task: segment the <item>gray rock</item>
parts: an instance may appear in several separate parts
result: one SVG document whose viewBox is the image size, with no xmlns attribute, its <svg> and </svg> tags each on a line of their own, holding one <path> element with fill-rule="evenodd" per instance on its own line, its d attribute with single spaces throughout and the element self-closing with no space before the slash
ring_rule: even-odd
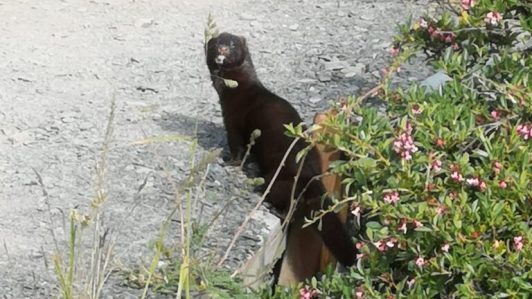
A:
<svg viewBox="0 0 532 299">
<path fill-rule="evenodd" d="M 447 81 L 451 81 L 452 80 L 449 76 L 444 73 L 440 71 L 427 78 L 421 82 L 420 81 L 420 85 L 426 87 L 428 91 L 430 91 L 439 90 Z"/>
<path fill-rule="evenodd" d="M 332 73 L 330 72 L 322 71 L 317 74 L 317 77 L 320 82 L 327 82 L 331 81 L 332 77 Z"/>
<path fill-rule="evenodd" d="M 309 102 L 315 104 L 323 100 L 322 99 L 322 98 L 316 96 L 312 96 L 314 97 L 309 98 Z"/>
<path fill-rule="evenodd" d="M 357 63 L 356 65 L 347 67 L 341 71 L 344 75 L 344 77 L 348 78 L 353 77 L 357 75 L 360 75 L 366 72 L 367 67 L 365 64 L 361 63 Z"/>
<path fill-rule="evenodd" d="M 347 62 L 338 60 L 332 60 L 334 61 L 327 62 L 323 62 L 323 63 L 325 70 L 329 71 L 332 70 L 340 70 L 345 68 L 349 66 L 349 65 Z"/>
</svg>

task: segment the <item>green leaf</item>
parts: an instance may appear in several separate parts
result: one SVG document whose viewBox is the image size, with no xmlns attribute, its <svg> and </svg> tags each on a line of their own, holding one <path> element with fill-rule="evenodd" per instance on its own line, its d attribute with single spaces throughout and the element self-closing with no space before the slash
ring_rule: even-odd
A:
<svg viewBox="0 0 532 299">
<path fill-rule="evenodd" d="M 366 227 L 368 228 L 376 231 L 381 229 L 382 227 L 383 226 L 379 223 L 374 221 L 370 221 L 366 223 Z"/>
<path fill-rule="evenodd" d="M 374 159 L 367 157 L 363 157 L 354 162 L 354 165 L 361 168 L 368 169 L 372 169 L 376 168 L 377 164 L 377 163 Z"/>
<path fill-rule="evenodd" d="M 463 165 L 467 165 L 469 162 L 469 157 L 468 153 L 464 153 L 460 159 L 460 164 Z"/>
<path fill-rule="evenodd" d="M 231 88 L 233 89 L 238 87 L 238 82 L 234 80 L 228 79 L 223 79 L 224 83 L 226 87 Z"/>
</svg>

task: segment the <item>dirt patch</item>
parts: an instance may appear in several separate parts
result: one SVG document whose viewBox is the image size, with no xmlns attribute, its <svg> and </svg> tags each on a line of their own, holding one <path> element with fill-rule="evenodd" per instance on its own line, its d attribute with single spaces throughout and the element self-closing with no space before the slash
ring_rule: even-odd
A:
<svg viewBox="0 0 532 299">
<path fill-rule="evenodd" d="M 328 107 L 328 101 L 356 93 L 368 87 L 378 79 L 380 69 L 389 58 L 387 53 L 396 24 L 411 14 L 420 14 L 428 1 L 325 1 L 311 0 L 289 1 L 128 1 L 124 0 L 102 1 L 69 0 L 21 1 L 0 1 L 2 74 L 0 86 L 0 234 L 3 244 L 0 256 L 0 293 L 6 298 L 48 298 L 56 292 L 51 255 L 55 247 L 52 232 L 58 237 L 60 247 L 65 248 L 65 222 L 72 207 L 86 208 L 94 193 L 94 167 L 101 147 L 111 100 L 116 98 L 117 110 L 107 178 L 109 200 L 105 208 L 106 224 L 118 235 L 116 254 L 128 266 L 147 260 L 151 251 L 149 246 L 172 207 L 174 196 L 163 172 L 166 168 L 177 181 L 186 178 L 190 163 L 190 144 L 186 142 L 170 142 L 139 146 L 132 143 L 146 137 L 178 134 L 198 137 L 198 157 L 210 149 L 224 147 L 225 139 L 219 104 L 208 77 L 203 55 L 203 28 L 210 10 L 221 29 L 246 36 L 259 76 L 266 86 L 287 99 L 309 120 L 314 113 Z M 205 180 L 205 194 L 194 211 L 203 211 L 202 217 L 207 218 L 231 198 L 230 211 L 223 215 L 206 245 L 220 254 L 225 249 L 235 229 L 258 198 L 244 182 L 246 177 L 237 169 L 224 167 L 220 158 L 210 165 Z M 254 234 L 262 230 L 259 222 L 250 224 L 248 237 L 241 238 L 226 266 L 234 268 L 249 256 L 260 240 Z M 105 296 L 137 297 L 140 292 L 111 285 Z M 419 73 L 407 72 L 403 76 L 411 80 L 423 79 Z M 43 194 L 36 172 L 42 176 L 47 196 Z M 139 196 L 135 197 L 136 190 L 147 181 Z"/>
</svg>

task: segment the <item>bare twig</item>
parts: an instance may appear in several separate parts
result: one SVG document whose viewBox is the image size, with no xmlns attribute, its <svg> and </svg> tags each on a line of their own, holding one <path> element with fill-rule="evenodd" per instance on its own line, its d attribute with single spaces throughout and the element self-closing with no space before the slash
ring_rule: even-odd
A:
<svg viewBox="0 0 532 299">
<path fill-rule="evenodd" d="M 242 233 L 245 226 L 261 205 L 270 191 L 279 174 L 281 169 L 284 165 L 285 162 L 296 143 L 300 140 L 300 137 L 296 137 L 290 145 L 279 165 L 266 190 L 260 200 L 248 215 L 246 215 L 246 218 L 237 230 L 230 243 L 225 253 L 216 266 L 221 266 L 228 256 L 231 250 L 234 246 L 238 238 Z"/>
</svg>

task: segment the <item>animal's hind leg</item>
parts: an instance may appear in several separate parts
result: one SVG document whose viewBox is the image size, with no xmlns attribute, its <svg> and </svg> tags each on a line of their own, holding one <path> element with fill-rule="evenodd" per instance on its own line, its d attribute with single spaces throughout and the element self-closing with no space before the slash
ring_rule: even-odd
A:
<svg viewBox="0 0 532 299">
<path fill-rule="evenodd" d="M 304 221 L 303 218 L 299 218 L 289 225 L 287 239 L 286 250 L 284 254 L 278 278 L 278 284 L 284 286 L 294 285 L 314 275 L 319 271 L 320 263 L 320 256 L 322 244 L 321 237 L 314 227 L 311 226 L 303 228 Z"/>
</svg>

